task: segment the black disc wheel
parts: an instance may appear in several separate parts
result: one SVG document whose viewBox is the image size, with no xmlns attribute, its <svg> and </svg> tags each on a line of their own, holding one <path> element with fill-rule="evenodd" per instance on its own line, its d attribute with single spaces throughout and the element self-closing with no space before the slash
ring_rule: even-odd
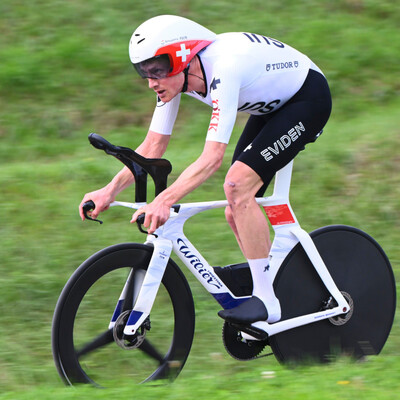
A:
<svg viewBox="0 0 400 400">
<path fill-rule="evenodd" d="M 277 359 L 282 362 L 329 361 L 340 355 L 348 355 L 356 358 L 379 353 L 385 344 L 391 329 L 394 317 L 396 302 L 396 294 L 394 276 L 388 259 L 379 244 L 367 234 L 355 228 L 344 226 L 330 226 L 314 231 L 311 236 L 337 286 L 352 307 L 350 313 L 289 330 L 270 337 L 270 345 Z M 329 308 L 335 305 L 300 244 L 298 244 L 286 257 L 277 275 L 275 282 L 275 292 L 281 303 L 283 320 Z"/>
<path fill-rule="evenodd" d="M 137 296 L 153 251 L 151 246 L 129 243 L 109 247 L 95 254 L 83 263 L 70 278 L 60 296 L 54 313 L 52 331 L 52 344 L 54 360 L 60 375 L 67 384 L 90 383 L 99 386 L 111 386 L 126 381 L 139 383 L 159 379 L 174 379 L 184 366 L 192 344 L 194 332 L 194 306 L 191 291 L 183 274 L 176 264 L 170 259 L 149 318 L 145 322 L 137 337 L 125 338 L 122 334 L 124 324 Z M 109 323 L 126 282 L 128 295 L 121 303 L 121 313 L 115 328 L 109 329 Z"/>
</svg>

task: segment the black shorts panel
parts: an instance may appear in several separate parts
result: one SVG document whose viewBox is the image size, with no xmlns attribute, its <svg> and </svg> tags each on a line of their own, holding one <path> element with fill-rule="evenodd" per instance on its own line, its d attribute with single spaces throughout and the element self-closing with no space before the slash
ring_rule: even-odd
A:
<svg viewBox="0 0 400 400">
<path fill-rule="evenodd" d="M 277 171 L 287 164 L 309 143 L 315 141 L 316 136 L 322 130 L 328 119 L 331 111 L 331 98 L 329 88 L 325 76 L 311 69 L 306 80 L 301 88 L 292 99 L 275 112 L 264 116 L 250 116 L 236 147 L 233 157 L 232 162 L 238 160 L 249 166 L 260 176 L 264 183 L 257 195 L 261 197 Z"/>
</svg>

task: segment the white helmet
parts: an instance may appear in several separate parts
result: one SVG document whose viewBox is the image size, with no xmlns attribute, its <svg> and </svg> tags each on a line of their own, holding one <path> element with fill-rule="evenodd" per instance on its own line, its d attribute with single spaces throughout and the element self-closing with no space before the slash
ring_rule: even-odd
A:
<svg viewBox="0 0 400 400">
<path fill-rule="evenodd" d="M 187 69 L 190 62 L 197 53 L 216 39 L 216 34 L 204 27 L 188 19 L 182 17 L 170 15 L 162 15 L 150 19 L 139 26 L 132 35 L 129 46 L 129 53 L 131 61 L 140 75 L 145 78 L 150 78 L 159 79 L 175 75 Z"/>
</svg>

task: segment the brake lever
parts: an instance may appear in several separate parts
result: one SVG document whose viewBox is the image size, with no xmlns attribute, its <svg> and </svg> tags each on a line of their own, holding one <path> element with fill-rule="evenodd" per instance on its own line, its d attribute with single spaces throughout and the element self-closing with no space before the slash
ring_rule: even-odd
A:
<svg viewBox="0 0 400 400">
<path fill-rule="evenodd" d="M 88 212 L 95 209 L 96 208 L 95 204 L 92 200 L 88 200 L 90 201 L 85 202 L 82 207 L 83 213 L 86 219 L 93 221 L 98 222 L 103 225 L 103 221 L 99 220 L 100 219 L 95 219 L 91 217 L 87 214 Z"/>
</svg>

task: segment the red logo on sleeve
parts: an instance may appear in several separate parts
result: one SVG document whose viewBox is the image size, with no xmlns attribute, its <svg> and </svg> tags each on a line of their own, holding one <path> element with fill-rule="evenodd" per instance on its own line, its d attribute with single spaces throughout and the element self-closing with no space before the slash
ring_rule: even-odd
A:
<svg viewBox="0 0 400 400">
<path fill-rule="evenodd" d="M 213 110 L 211 118 L 211 120 L 208 131 L 214 130 L 216 132 L 218 127 L 219 121 L 220 111 L 219 107 L 218 100 L 213 100 L 212 102 L 213 106 Z"/>
</svg>

